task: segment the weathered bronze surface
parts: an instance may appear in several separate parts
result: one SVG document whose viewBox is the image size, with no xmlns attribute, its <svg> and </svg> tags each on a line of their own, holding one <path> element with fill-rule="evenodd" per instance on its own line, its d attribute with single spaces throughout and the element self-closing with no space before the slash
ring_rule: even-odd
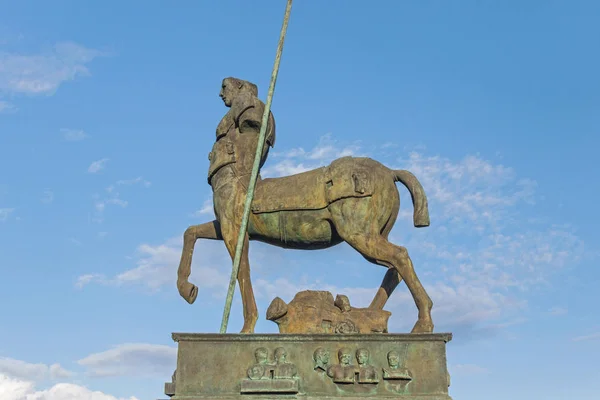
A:
<svg viewBox="0 0 600 400">
<path fill-rule="evenodd" d="M 265 335 L 213 334 L 173 334 L 173 338 L 178 344 L 177 369 L 168 394 L 175 400 L 186 400 L 274 398 L 323 399 L 343 398 L 350 399 L 393 399 L 450 400 L 448 393 L 449 377 L 446 365 L 446 343 L 452 339 L 452 334 L 370 334 L 338 335 L 322 334 L 300 335 L 276 334 Z"/>
<path fill-rule="evenodd" d="M 338 334 L 351 333 L 388 333 L 387 324 L 391 313 L 384 310 L 369 308 L 356 308 L 351 306 L 347 296 L 337 295 L 335 301 L 331 292 L 323 291 L 312 291 L 308 290 L 297 293 L 292 301 L 288 304 L 278 297 L 273 300 L 267 311 L 267 319 L 277 323 L 280 333 L 334 333 Z"/>
<path fill-rule="evenodd" d="M 295 365 L 287 361 L 287 352 L 283 347 L 279 347 L 274 350 L 274 358 L 273 362 L 269 362 L 268 355 L 268 349 L 261 347 L 255 350 L 256 363 L 251 366 L 247 371 L 247 377 L 241 381 L 241 393 L 298 393 L 298 386 L 297 369 Z"/>
<path fill-rule="evenodd" d="M 381 311 L 391 294 L 403 278 L 418 308 L 418 319 L 413 328 L 412 333 L 431 333 L 434 327 L 431 315 L 432 302 L 418 278 L 406 248 L 390 243 L 388 237 L 398 215 L 400 201 L 395 182 L 400 182 L 408 188 L 412 198 L 414 209 L 414 226 L 419 227 L 429 226 L 427 198 L 421 185 L 415 176 L 404 170 L 392 170 L 369 158 L 343 157 L 322 168 L 282 178 L 258 179 L 238 276 L 244 315 L 243 333 L 253 333 L 258 314 L 251 283 L 248 256 L 249 240 L 258 240 L 285 248 L 316 249 L 331 247 L 345 241 L 370 261 L 389 268 L 369 308 Z M 213 190 L 213 200 L 216 220 L 187 228 L 184 234 L 184 244 L 178 272 L 177 286 L 182 297 L 190 303 L 194 302 L 198 293 L 197 287 L 189 282 L 193 249 L 197 239 L 223 240 L 233 259 L 254 155 L 256 151 L 264 106 L 259 99 L 256 85 L 236 78 L 226 78 L 222 83 L 220 96 L 229 110 L 218 125 L 216 132 L 216 141 L 209 156 L 208 181 Z M 269 149 L 275 142 L 275 120 L 270 113 L 265 146 L 262 150 L 261 166 L 266 161 Z"/>
</svg>

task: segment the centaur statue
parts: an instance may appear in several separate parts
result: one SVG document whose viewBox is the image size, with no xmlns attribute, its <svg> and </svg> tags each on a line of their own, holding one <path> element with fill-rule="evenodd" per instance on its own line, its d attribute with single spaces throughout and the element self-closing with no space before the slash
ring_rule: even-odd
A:
<svg viewBox="0 0 600 400">
<path fill-rule="evenodd" d="M 418 278 L 407 250 L 388 241 L 388 237 L 399 212 L 400 200 L 395 181 L 404 184 L 412 195 L 414 227 L 429 227 L 427 198 L 421 185 L 414 175 L 404 170 L 393 170 L 369 158 L 344 157 L 333 161 L 330 165 L 287 177 L 261 179 L 257 180 L 239 271 L 237 276 L 243 304 L 244 323 L 242 333 L 253 333 L 258 313 L 251 282 L 248 254 L 249 240 L 257 240 L 284 248 L 305 249 L 324 249 L 345 241 L 369 261 L 389 268 L 369 308 L 382 309 L 399 282 L 403 279 L 411 293 L 418 309 L 418 319 L 412 330 L 413 333 L 431 333 L 434 327 L 431 316 L 432 302 Z M 257 146 L 265 105 L 258 97 L 257 85 L 235 78 L 225 78 L 219 95 L 229 110 L 216 129 L 216 141 L 209 156 L 208 183 L 212 186 L 215 220 L 203 224 L 191 226 L 185 231 L 182 255 L 178 271 L 177 287 L 181 296 L 190 304 L 194 302 L 198 293 L 197 287 L 188 281 L 195 242 L 199 239 L 223 240 L 233 260 L 241 223 L 245 200 Z M 261 167 L 266 160 L 269 150 L 275 143 L 275 123 L 273 115 L 269 114 L 265 144 L 262 152 Z"/>
</svg>

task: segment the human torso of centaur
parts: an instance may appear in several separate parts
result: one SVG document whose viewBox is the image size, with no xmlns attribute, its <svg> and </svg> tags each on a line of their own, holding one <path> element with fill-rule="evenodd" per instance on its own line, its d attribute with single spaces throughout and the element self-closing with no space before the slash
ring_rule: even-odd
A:
<svg viewBox="0 0 600 400">
<path fill-rule="evenodd" d="M 215 191 L 227 184 L 236 182 L 247 188 L 250 177 L 258 143 L 258 138 L 265 106 L 259 99 L 249 94 L 244 93 L 235 98 L 230 109 L 217 126 L 216 135 L 216 141 L 209 155 L 210 164 L 208 174 L 208 182 Z M 275 120 L 270 112 L 266 135 L 266 139 L 261 158 L 261 167 L 266 160 L 269 148 L 273 146 L 275 141 Z"/>
</svg>

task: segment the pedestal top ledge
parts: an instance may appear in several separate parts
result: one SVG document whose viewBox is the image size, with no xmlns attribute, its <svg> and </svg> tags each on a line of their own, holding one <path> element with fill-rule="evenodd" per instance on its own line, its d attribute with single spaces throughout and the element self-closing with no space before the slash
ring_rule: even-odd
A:
<svg viewBox="0 0 600 400">
<path fill-rule="evenodd" d="M 222 341 L 226 342 L 263 341 L 293 342 L 330 341 L 339 342 L 350 341 L 354 342 L 366 339 L 371 342 L 382 341 L 388 342 L 394 340 L 401 342 L 419 342 L 423 341 L 432 342 L 441 341 L 446 343 L 452 340 L 452 333 L 411 334 L 380 333 L 374 334 L 227 334 L 205 333 L 172 333 L 172 338 L 175 342 L 186 341 L 208 341 L 215 342 Z"/>
</svg>

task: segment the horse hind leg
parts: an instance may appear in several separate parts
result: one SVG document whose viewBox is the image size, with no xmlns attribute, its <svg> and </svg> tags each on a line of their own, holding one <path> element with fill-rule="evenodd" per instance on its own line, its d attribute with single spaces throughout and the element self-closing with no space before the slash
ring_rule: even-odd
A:
<svg viewBox="0 0 600 400">
<path fill-rule="evenodd" d="M 369 307 L 369 308 L 374 309 L 382 310 L 387 302 L 389 298 L 395 289 L 402 280 L 401 276 L 396 269 L 390 264 L 379 261 L 381 264 L 388 267 L 388 270 L 385 275 L 379 289 L 376 294 Z"/>
<path fill-rule="evenodd" d="M 244 324 L 240 333 L 254 333 L 255 326 L 258 319 L 258 311 L 254 294 L 251 282 L 249 258 L 249 235 L 246 233 L 244 237 L 244 243 L 237 278 L 242 301 L 243 308 Z M 238 220 L 234 221 L 223 221 L 221 228 L 224 242 L 232 260 L 234 260 L 237 241 L 240 228 Z"/>
<path fill-rule="evenodd" d="M 382 310 L 399 283 L 402 281 L 402 277 L 398 272 L 394 266 L 389 262 L 381 262 L 379 263 L 389 268 L 384 277 L 380 287 L 370 305 L 369 308 Z M 397 218 L 399 210 L 399 204 L 393 208 L 389 218 L 385 223 L 383 228 L 381 231 L 381 237 L 387 241 L 390 232 Z"/>
<path fill-rule="evenodd" d="M 383 237 L 379 235 L 368 236 L 355 234 L 346 237 L 342 236 L 349 244 L 363 255 L 368 260 L 372 260 L 378 264 L 385 265 L 389 265 L 392 269 L 388 270 L 381 287 L 373 301 L 372 306 L 378 306 L 385 303 L 393 290 L 403 278 L 415 302 L 418 312 L 418 319 L 411 332 L 414 333 L 429 333 L 433 332 L 434 325 L 431 316 L 432 302 L 418 278 L 415 271 L 411 260 L 406 249 L 391 243 Z"/>
</svg>

